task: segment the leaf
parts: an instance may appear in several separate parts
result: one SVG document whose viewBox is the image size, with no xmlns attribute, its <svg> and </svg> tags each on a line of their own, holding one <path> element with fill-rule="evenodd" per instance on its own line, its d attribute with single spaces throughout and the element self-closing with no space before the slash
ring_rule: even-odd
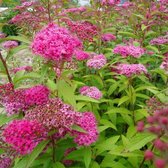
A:
<svg viewBox="0 0 168 168">
<path fill-rule="evenodd" d="M 124 97 L 120 98 L 118 105 L 119 106 L 124 103 L 128 101 L 130 99 L 129 96 L 122 96 Z"/>
<path fill-rule="evenodd" d="M 117 89 L 118 85 L 117 81 L 115 84 L 111 85 L 107 93 L 108 93 L 109 96 Z"/>
<path fill-rule="evenodd" d="M 48 88 L 52 91 L 55 91 L 57 88 L 57 86 L 55 82 L 49 79 L 48 78 L 47 84 L 46 84 Z"/>
<path fill-rule="evenodd" d="M 130 32 L 125 32 L 119 31 L 118 33 L 119 35 L 123 35 L 125 37 L 129 37 L 137 39 L 139 38 L 134 34 Z"/>
<path fill-rule="evenodd" d="M 0 127 L 9 122 L 19 117 L 17 116 L 19 115 L 13 115 L 9 117 L 5 115 L 7 114 L 0 114 Z"/>
<path fill-rule="evenodd" d="M 74 93 L 73 88 L 63 80 L 59 80 L 57 84 L 58 90 L 58 94 L 60 97 L 64 97 L 62 98 L 74 107 L 76 107 L 76 101 Z"/>
<path fill-rule="evenodd" d="M 52 168 L 65 168 L 65 167 L 62 163 L 58 162 L 55 163 L 54 162 Z"/>
<path fill-rule="evenodd" d="M 131 152 L 136 150 L 140 149 L 148 143 L 152 141 L 152 140 L 156 138 L 156 135 L 151 134 L 147 133 L 139 133 L 135 135 L 135 136 L 131 138 L 131 140 L 130 145 L 129 143 L 126 147 L 126 150 Z"/>
<path fill-rule="evenodd" d="M 76 94 L 75 99 L 78 101 L 82 100 L 80 101 L 86 101 L 90 102 L 99 103 L 99 101 L 95 99 L 85 96 L 81 95 L 77 95 Z"/>
<path fill-rule="evenodd" d="M 89 168 L 89 166 L 91 162 L 91 158 L 92 154 L 91 149 L 92 148 L 88 147 L 84 149 L 84 159 L 85 167 L 88 168 Z"/>
<path fill-rule="evenodd" d="M 73 131 L 74 130 L 82 133 L 87 133 L 87 131 L 86 131 L 79 126 L 78 125 L 74 125 L 71 127 Z"/>
<path fill-rule="evenodd" d="M 119 113 L 124 114 L 131 114 L 131 113 L 128 109 L 124 108 L 120 108 L 122 107 L 118 108 L 113 108 L 105 113 L 108 114 Z"/>
<path fill-rule="evenodd" d="M 158 48 L 154 46 L 149 45 L 145 47 L 147 48 L 146 49 L 154 51 L 155 53 L 159 53 L 159 52 Z"/>
<path fill-rule="evenodd" d="M 28 39 L 26 38 L 28 37 L 22 36 L 8 36 L 8 37 L 1 39 L 0 38 L 0 42 L 6 41 L 9 40 L 15 40 L 26 43 L 26 44 L 30 44 L 32 42 Z"/>
<path fill-rule="evenodd" d="M 108 126 L 116 130 L 117 130 L 116 126 L 111 122 L 106 119 L 101 119 L 100 122 L 102 124 L 105 126 Z"/>
<path fill-rule="evenodd" d="M 100 168 L 99 164 L 98 163 L 94 161 L 91 167 L 92 168 Z"/>
<path fill-rule="evenodd" d="M 42 142 L 35 148 L 31 154 L 27 155 L 20 161 L 15 165 L 14 166 L 13 168 L 29 168 L 33 162 L 39 155 L 43 150 L 45 148 L 49 141 L 44 141 Z"/>
<path fill-rule="evenodd" d="M 141 26 L 141 30 L 143 31 L 149 26 L 145 26 L 143 23 Z"/>
</svg>

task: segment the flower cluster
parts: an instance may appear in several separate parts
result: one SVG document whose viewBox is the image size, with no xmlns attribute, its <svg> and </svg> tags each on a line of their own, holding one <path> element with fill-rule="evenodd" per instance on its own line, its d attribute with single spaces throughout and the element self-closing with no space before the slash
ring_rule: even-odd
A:
<svg viewBox="0 0 168 168">
<path fill-rule="evenodd" d="M 105 65 L 107 62 L 106 57 L 102 54 L 98 55 L 93 56 L 93 58 L 89 59 L 87 62 L 87 67 L 95 69 L 100 69 L 105 66 Z"/>
<path fill-rule="evenodd" d="M 75 112 L 71 106 L 63 103 L 60 99 L 56 98 L 54 99 L 50 99 L 45 105 L 41 105 L 37 106 L 34 108 L 27 111 L 26 112 L 25 118 L 29 120 L 35 120 L 42 124 L 50 130 L 54 128 L 55 129 L 59 129 L 57 130 L 62 131 L 65 129 L 69 130 L 70 128 L 71 130 L 71 126 L 74 125 L 76 118 L 80 117 L 80 113 Z"/>
<path fill-rule="evenodd" d="M 164 69 L 168 74 L 168 55 L 164 55 L 166 56 L 164 57 L 161 65 L 160 66 L 161 69 Z"/>
<path fill-rule="evenodd" d="M 116 5 L 120 3 L 120 0 L 101 0 L 101 4 L 104 5 L 108 6 L 112 6 Z"/>
<path fill-rule="evenodd" d="M 13 9 L 18 10 L 22 10 L 32 6 L 34 3 L 35 2 L 30 1 L 32 2 L 24 2 L 19 6 L 17 6 Z"/>
<path fill-rule="evenodd" d="M 37 105 L 42 105 L 46 103 L 49 99 L 49 93 L 50 93 L 48 88 L 45 86 L 41 85 L 37 85 L 33 87 L 25 90 L 25 100 L 26 104 L 30 106 Z"/>
<path fill-rule="evenodd" d="M 29 154 L 42 140 L 46 139 L 47 135 L 47 132 L 45 128 L 39 123 L 35 121 L 21 120 L 14 120 L 9 124 L 7 126 L 3 131 L 4 141 L 6 142 L 12 146 L 18 153 L 23 155 L 25 154 Z"/>
<path fill-rule="evenodd" d="M 137 58 L 141 57 L 144 53 L 144 49 L 142 49 L 142 48 L 131 45 L 127 46 L 125 46 L 119 45 L 115 47 L 113 51 L 114 54 L 119 54 L 124 58 L 128 57 L 129 56 Z"/>
<path fill-rule="evenodd" d="M 86 131 L 86 133 L 76 131 L 72 131 L 72 134 L 76 135 L 75 136 L 75 137 L 74 141 L 80 146 L 88 146 L 96 141 L 98 137 L 98 133 L 96 119 L 94 115 L 92 114 L 94 113 L 89 112 L 85 112 L 83 113 L 81 118 L 77 120 L 76 124 Z"/>
<path fill-rule="evenodd" d="M 3 43 L 2 46 L 6 49 L 11 49 L 18 46 L 18 42 L 14 41 L 7 41 Z"/>
<path fill-rule="evenodd" d="M 147 118 L 147 125 L 144 124 L 144 122 L 140 121 L 137 126 L 137 130 L 140 132 L 146 131 L 156 135 L 156 139 L 153 142 L 153 146 L 154 144 L 155 149 L 159 150 L 161 153 L 162 158 L 158 158 L 151 150 L 147 150 L 145 153 L 145 159 L 148 160 L 153 160 L 157 168 L 165 168 L 167 164 L 168 166 L 167 157 L 168 143 L 163 138 L 168 136 L 168 108 L 163 108 L 165 109 L 156 110 L 152 115 Z"/>
<path fill-rule="evenodd" d="M 100 90 L 97 88 L 93 86 L 92 87 L 86 86 L 84 86 L 79 89 L 80 94 L 87 96 L 92 98 L 97 99 L 97 100 L 102 98 L 102 94 Z"/>
<path fill-rule="evenodd" d="M 164 36 L 161 36 L 157 38 L 152 39 L 150 42 L 151 45 L 158 45 L 167 44 L 168 42 L 168 35 Z"/>
<path fill-rule="evenodd" d="M 18 71 L 23 71 L 23 70 L 28 72 L 32 71 L 32 66 L 24 66 L 20 67 L 12 69 L 12 72 L 15 73 L 20 72 Z"/>
<path fill-rule="evenodd" d="M 70 13 L 76 13 L 74 14 L 79 13 L 81 13 L 86 11 L 86 8 L 82 6 L 77 8 L 72 8 L 66 9 L 62 12 L 63 14 Z"/>
<path fill-rule="evenodd" d="M 0 168 L 10 168 L 11 163 L 11 159 L 7 157 L 0 159 Z"/>
<path fill-rule="evenodd" d="M 80 61 L 87 60 L 89 57 L 90 56 L 89 53 L 86 52 L 81 50 L 76 50 L 75 53 L 76 59 Z"/>
<path fill-rule="evenodd" d="M 0 39 L 3 38 L 7 37 L 5 36 L 7 35 L 1 32 L 0 33 Z"/>
<path fill-rule="evenodd" d="M 32 44 L 32 49 L 34 53 L 40 55 L 45 58 L 49 60 L 56 61 L 70 61 L 74 53 L 74 52 L 77 48 L 81 48 L 82 46 L 81 42 L 76 37 L 72 36 L 68 30 L 64 28 L 59 27 L 53 23 L 51 23 L 46 27 L 41 30 L 41 31 L 36 34 Z"/>
<path fill-rule="evenodd" d="M 103 34 L 101 38 L 103 42 L 104 41 L 105 42 L 112 41 L 116 40 L 116 36 L 112 35 L 114 34 L 108 33 L 104 33 L 106 34 Z"/>
<path fill-rule="evenodd" d="M 111 70 L 119 74 L 124 75 L 128 77 L 130 77 L 134 75 L 138 75 L 143 73 L 146 74 L 147 72 L 147 70 L 144 65 L 140 64 L 118 64 L 116 68 L 115 68 Z"/>
<path fill-rule="evenodd" d="M 98 28 L 93 24 L 87 21 L 72 21 L 68 19 L 69 20 L 65 20 L 66 23 L 68 27 L 71 32 L 77 35 L 77 37 L 83 41 L 88 41 L 92 42 L 94 37 L 97 36 L 98 32 Z"/>
</svg>

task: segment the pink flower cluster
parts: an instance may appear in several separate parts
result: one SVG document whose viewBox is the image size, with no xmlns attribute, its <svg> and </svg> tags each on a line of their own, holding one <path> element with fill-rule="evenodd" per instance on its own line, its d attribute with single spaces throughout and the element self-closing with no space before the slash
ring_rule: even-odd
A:
<svg viewBox="0 0 168 168">
<path fill-rule="evenodd" d="M 66 9 L 61 13 L 76 13 L 74 14 L 78 13 L 81 13 L 86 11 L 86 8 L 82 6 L 77 8 L 72 8 Z"/>
<path fill-rule="evenodd" d="M 86 133 L 75 131 L 73 131 L 73 134 L 76 136 L 74 140 L 79 146 L 88 146 L 93 143 L 97 140 L 98 136 L 97 124 L 95 116 L 94 117 L 93 113 L 89 112 L 84 112 L 82 115 L 82 116 L 79 120 L 78 119 L 76 124 L 86 131 Z"/>
<path fill-rule="evenodd" d="M 41 31 L 36 34 L 32 44 L 32 49 L 35 54 L 40 55 L 45 58 L 49 60 L 56 61 L 70 61 L 74 53 L 74 52 L 77 48 L 81 48 L 82 46 L 81 42 L 76 37 L 72 36 L 68 30 L 64 28 L 59 27 L 53 23 L 51 23 L 41 30 Z"/>
<path fill-rule="evenodd" d="M 93 58 L 89 59 L 87 62 L 87 67 L 95 69 L 100 69 L 105 66 L 105 65 L 107 62 L 107 61 L 106 57 L 102 54 L 98 55 L 93 56 Z"/>
<path fill-rule="evenodd" d="M 120 0 L 101 0 L 101 4 L 103 5 L 112 6 L 116 5 L 120 3 Z"/>
<path fill-rule="evenodd" d="M 97 26 L 87 21 L 72 21 L 68 19 L 69 20 L 64 20 L 64 21 L 67 25 L 70 31 L 75 34 L 77 35 L 77 37 L 83 41 L 88 41 L 93 42 L 93 39 L 96 35 L 97 37 L 98 32 L 98 28 L 96 27 Z"/>
<path fill-rule="evenodd" d="M 19 6 L 17 6 L 13 9 L 18 10 L 24 10 L 26 8 L 30 7 L 35 3 L 31 1 L 32 2 L 24 2 Z"/>
<path fill-rule="evenodd" d="M 76 50 L 75 53 L 76 59 L 79 61 L 87 60 L 89 57 L 90 56 L 89 53 L 86 52 L 81 50 Z"/>
<path fill-rule="evenodd" d="M 113 51 L 114 54 L 119 54 L 124 58 L 128 57 L 129 56 L 136 58 L 138 58 L 142 56 L 145 52 L 143 48 L 142 50 L 142 48 L 131 45 L 127 46 L 126 46 L 119 45 L 115 47 Z"/>
<path fill-rule="evenodd" d="M 14 90 L 12 86 L 9 83 L 6 87 L 2 87 L 2 89 L 5 88 L 5 91 L 1 91 L 1 88 L 0 90 L 1 102 L 4 107 L 5 107 L 7 114 L 7 115 L 11 116 L 9 115 L 17 114 L 22 111 L 23 112 L 24 112 L 29 108 L 32 106 L 36 105 L 40 105 L 46 103 L 49 99 L 49 90 L 45 86 L 39 85 L 36 86 L 31 88 L 26 89 L 22 89 Z"/>
<path fill-rule="evenodd" d="M 39 123 L 35 121 L 21 120 L 13 120 L 10 124 L 9 123 L 5 129 L 4 128 L 3 134 L 5 142 L 6 142 L 12 146 L 16 151 L 23 155 L 25 154 L 29 154 L 41 141 L 46 139 L 48 133 L 47 132 L 45 128 Z"/>
<path fill-rule="evenodd" d="M 143 73 L 146 74 L 147 72 L 147 70 L 144 65 L 140 64 L 118 64 L 116 68 L 115 68 L 111 70 L 119 74 L 124 75 L 128 77 L 130 77 L 134 75 L 138 75 Z"/>
<path fill-rule="evenodd" d="M 33 87 L 25 90 L 25 103 L 29 106 L 38 105 L 42 105 L 46 103 L 49 99 L 49 93 L 50 95 L 49 89 L 45 86 L 41 85 L 37 85 Z"/>
<path fill-rule="evenodd" d="M 14 41 L 7 41 L 3 43 L 2 46 L 6 49 L 11 49 L 18 46 L 18 42 Z"/>
<path fill-rule="evenodd" d="M 10 168 L 10 167 L 12 160 L 10 158 L 6 157 L 1 159 L 0 160 L 0 168 Z"/>
<path fill-rule="evenodd" d="M 146 124 L 142 121 L 139 122 L 137 126 L 137 130 L 140 132 L 146 131 L 156 135 L 158 137 L 152 142 L 155 148 L 156 149 L 160 151 L 162 158 L 158 158 L 152 151 L 148 150 L 145 153 L 145 159 L 148 160 L 153 160 L 157 168 L 165 168 L 168 163 L 167 158 L 168 144 L 163 138 L 168 136 L 168 108 L 163 108 L 165 109 L 161 109 L 157 110 L 151 115 L 147 118 L 147 124 L 145 125 Z"/>
<path fill-rule="evenodd" d="M 103 34 L 101 38 L 103 42 L 104 41 L 105 42 L 112 41 L 116 40 L 116 36 L 114 36 L 114 35 L 110 33 L 105 33 L 107 34 Z"/>
<path fill-rule="evenodd" d="M 23 70 L 28 72 L 32 71 L 32 67 L 30 66 L 23 66 L 21 67 L 20 67 L 12 69 L 12 72 L 15 73 L 20 72 L 18 71 L 23 71 Z"/>
<path fill-rule="evenodd" d="M 5 36 L 7 35 L 1 32 L 0 33 L 0 39 L 3 38 L 7 37 Z"/>
<path fill-rule="evenodd" d="M 102 98 L 102 94 L 100 90 L 97 88 L 93 86 L 92 87 L 86 86 L 84 86 L 79 89 L 80 94 L 84 95 L 85 96 L 91 97 L 92 98 L 97 99 L 97 100 Z"/>
<path fill-rule="evenodd" d="M 152 39 L 150 42 L 151 45 L 158 45 L 167 44 L 168 42 L 168 35 L 164 36 L 161 36 L 157 38 Z"/>
<path fill-rule="evenodd" d="M 50 99 L 45 105 L 41 105 L 37 106 L 34 108 L 27 111 L 26 112 L 25 118 L 29 120 L 35 120 L 42 124 L 47 128 L 50 130 L 54 128 L 54 129 L 58 129 L 59 133 L 64 132 L 64 130 L 70 130 L 72 126 L 75 122 L 77 118 L 81 116 L 81 114 L 76 112 L 70 105 L 64 104 L 61 100 L 56 98 L 57 99 Z"/>
</svg>

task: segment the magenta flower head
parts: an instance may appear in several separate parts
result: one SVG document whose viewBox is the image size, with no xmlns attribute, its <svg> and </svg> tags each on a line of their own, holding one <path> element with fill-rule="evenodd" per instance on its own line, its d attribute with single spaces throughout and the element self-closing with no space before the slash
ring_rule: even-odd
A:
<svg viewBox="0 0 168 168">
<path fill-rule="evenodd" d="M 83 114 L 82 112 L 82 117 L 77 120 L 76 123 L 79 126 L 87 132 L 85 133 L 76 131 L 72 131 L 72 133 L 75 137 L 74 141 L 80 146 L 88 146 L 95 142 L 98 138 L 98 132 L 96 119 L 93 113 L 91 112 L 84 112 Z"/>
<path fill-rule="evenodd" d="M 75 50 L 78 48 L 82 48 L 82 44 L 80 40 L 77 38 L 71 35 L 69 31 L 65 28 L 58 27 L 56 24 L 52 23 L 48 24 L 48 25 L 35 35 L 32 45 L 32 49 L 34 53 L 43 57 L 49 60 L 55 61 L 58 62 L 70 61 L 73 55 Z"/>
<path fill-rule="evenodd" d="M 2 46 L 6 49 L 11 49 L 18 46 L 18 42 L 14 41 L 7 41 L 3 43 Z"/>
<path fill-rule="evenodd" d="M 79 50 L 75 51 L 75 53 L 76 59 L 80 61 L 87 60 L 89 57 L 90 56 L 89 53 L 86 52 L 81 50 Z"/>
<path fill-rule="evenodd" d="M 26 104 L 30 106 L 37 105 L 41 105 L 46 103 L 49 99 L 49 93 L 50 93 L 48 88 L 46 86 L 40 85 L 38 85 L 31 88 L 27 89 L 26 88 L 25 95 L 25 100 Z"/>
<path fill-rule="evenodd" d="M 12 146 L 20 155 L 29 154 L 41 141 L 46 139 L 48 133 L 47 132 L 45 128 L 39 123 L 35 121 L 21 120 L 14 120 L 9 124 L 7 125 L 3 132 L 4 140 L 4 141 Z"/>
<path fill-rule="evenodd" d="M 116 5 L 120 3 L 120 0 L 101 0 L 101 4 L 104 5 L 108 6 L 112 6 Z"/>
<path fill-rule="evenodd" d="M 81 95 L 82 93 L 82 95 L 90 97 L 98 100 L 102 98 L 102 94 L 100 90 L 97 88 L 93 86 L 92 87 L 86 86 L 84 86 L 80 88 L 79 91 Z"/>
<path fill-rule="evenodd" d="M 103 42 L 104 41 L 105 42 L 112 41 L 116 40 L 116 36 L 114 36 L 114 35 L 110 33 L 105 33 L 107 34 L 103 34 L 101 38 Z"/>
<path fill-rule="evenodd" d="M 106 57 L 102 54 L 98 55 L 96 55 L 92 58 L 87 61 L 87 67 L 95 69 L 100 69 L 105 66 L 105 65 L 107 62 L 107 61 Z"/>
</svg>

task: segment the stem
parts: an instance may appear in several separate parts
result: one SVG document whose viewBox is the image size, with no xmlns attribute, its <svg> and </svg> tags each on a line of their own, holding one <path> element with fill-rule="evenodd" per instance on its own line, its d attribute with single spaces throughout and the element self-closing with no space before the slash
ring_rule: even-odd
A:
<svg viewBox="0 0 168 168">
<path fill-rule="evenodd" d="M 50 0 L 47 1 L 47 6 L 48 18 L 49 22 L 51 22 L 51 18 L 50 7 Z"/>
<path fill-rule="evenodd" d="M 54 164 L 56 162 L 55 157 L 55 142 L 53 136 L 52 139 L 52 141 L 53 153 L 52 155 L 53 159 Z"/>
<path fill-rule="evenodd" d="M 6 62 L 2 56 L 1 51 L 0 54 L 0 59 L 2 62 L 6 72 L 9 82 L 12 83 L 12 79 L 9 73 Z"/>
</svg>

